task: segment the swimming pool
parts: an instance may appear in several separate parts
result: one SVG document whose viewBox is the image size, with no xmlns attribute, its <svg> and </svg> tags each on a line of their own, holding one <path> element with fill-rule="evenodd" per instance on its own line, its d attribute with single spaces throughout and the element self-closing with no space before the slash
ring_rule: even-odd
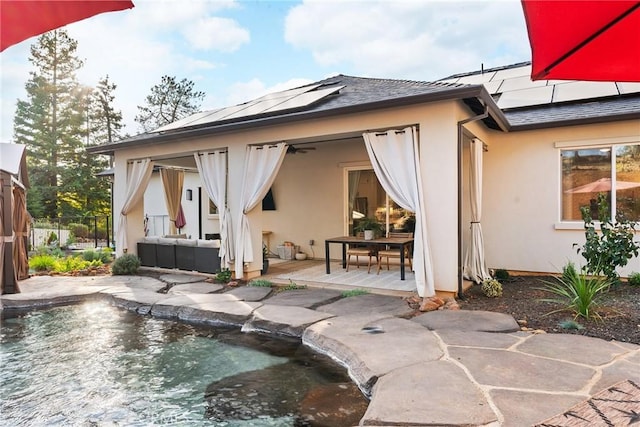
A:
<svg viewBox="0 0 640 427">
<path fill-rule="evenodd" d="M 0 329 L 0 425 L 87 426 L 119 425 L 136 426 L 162 425 L 269 426 L 296 426 L 317 425 L 317 402 L 312 399 L 321 390 L 335 396 L 335 412 L 353 411 L 344 425 L 351 425 L 363 415 L 367 403 L 342 369 L 328 359 L 307 349 L 297 341 L 274 339 L 255 334 L 244 334 L 236 330 L 206 328 L 136 315 L 101 302 L 89 302 L 84 304 L 28 313 L 22 316 L 3 319 Z"/>
</svg>

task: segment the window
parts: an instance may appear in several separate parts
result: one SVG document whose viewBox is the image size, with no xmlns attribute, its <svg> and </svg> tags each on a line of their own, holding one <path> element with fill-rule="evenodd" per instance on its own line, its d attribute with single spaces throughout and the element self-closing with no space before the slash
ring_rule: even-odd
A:
<svg viewBox="0 0 640 427">
<path fill-rule="evenodd" d="M 640 144 L 628 144 L 561 150 L 562 174 L 562 213 L 561 217 L 563 221 L 582 221 L 581 208 L 589 207 L 593 215 L 597 220 L 597 197 L 599 193 L 605 194 L 610 205 L 609 218 L 614 218 L 619 215 L 623 215 L 629 220 L 640 221 Z"/>
<path fill-rule="evenodd" d="M 353 235 L 353 226 L 357 224 L 359 219 L 366 217 L 373 218 L 379 223 L 385 226 L 385 230 L 392 231 L 408 231 L 413 232 L 415 227 L 415 217 L 413 213 L 401 207 L 389 197 L 382 187 L 375 174 L 373 169 L 352 169 L 347 171 L 347 205 L 348 233 Z"/>
<path fill-rule="evenodd" d="M 209 215 L 215 215 L 217 216 L 219 214 L 217 206 L 215 205 L 211 199 L 209 199 Z"/>
</svg>

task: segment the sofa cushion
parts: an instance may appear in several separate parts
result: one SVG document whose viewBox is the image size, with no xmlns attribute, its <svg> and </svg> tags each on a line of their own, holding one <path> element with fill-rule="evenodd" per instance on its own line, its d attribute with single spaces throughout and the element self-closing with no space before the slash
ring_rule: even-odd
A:
<svg viewBox="0 0 640 427">
<path fill-rule="evenodd" d="M 197 244 L 197 240 L 193 239 L 176 239 L 177 245 L 182 246 L 194 246 L 194 248 Z"/>
<path fill-rule="evenodd" d="M 147 243 L 153 244 L 157 244 L 158 242 L 159 237 L 155 236 L 148 236 L 143 238 L 142 242 Z"/>
<path fill-rule="evenodd" d="M 203 240 L 199 239 L 198 241 L 197 239 L 197 246 L 200 247 L 219 248 L 220 248 L 220 240 Z"/>
<path fill-rule="evenodd" d="M 174 238 L 171 238 L 162 237 L 158 238 L 158 244 L 165 245 L 176 245 L 178 239 Z"/>
</svg>

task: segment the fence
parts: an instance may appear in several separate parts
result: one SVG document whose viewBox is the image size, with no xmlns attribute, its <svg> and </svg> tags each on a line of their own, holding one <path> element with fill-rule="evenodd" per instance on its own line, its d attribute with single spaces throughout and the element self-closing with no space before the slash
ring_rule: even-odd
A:
<svg viewBox="0 0 640 427">
<path fill-rule="evenodd" d="M 30 240 L 32 248 L 43 246 L 55 245 L 63 248 L 76 249 L 95 248 L 113 246 L 114 241 L 113 228 L 110 216 L 89 216 L 85 217 L 64 217 L 49 219 L 34 219 L 31 225 Z"/>
</svg>

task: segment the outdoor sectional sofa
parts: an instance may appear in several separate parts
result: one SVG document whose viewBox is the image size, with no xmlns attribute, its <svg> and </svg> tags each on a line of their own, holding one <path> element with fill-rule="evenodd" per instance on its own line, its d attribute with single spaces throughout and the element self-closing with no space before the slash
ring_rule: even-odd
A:
<svg viewBox="0 0 640 427">
<path fill-rule="evenodd" d="M 220 271 L 220 265 L 219 250 L 220 244 L 219 240 L 190 239 L 179 237 L 145 237 L 143 240 L 137 243 L 138 257 L 140 258 L 142 266 L 157 267 L 214 274 Z"/>
</svg>

